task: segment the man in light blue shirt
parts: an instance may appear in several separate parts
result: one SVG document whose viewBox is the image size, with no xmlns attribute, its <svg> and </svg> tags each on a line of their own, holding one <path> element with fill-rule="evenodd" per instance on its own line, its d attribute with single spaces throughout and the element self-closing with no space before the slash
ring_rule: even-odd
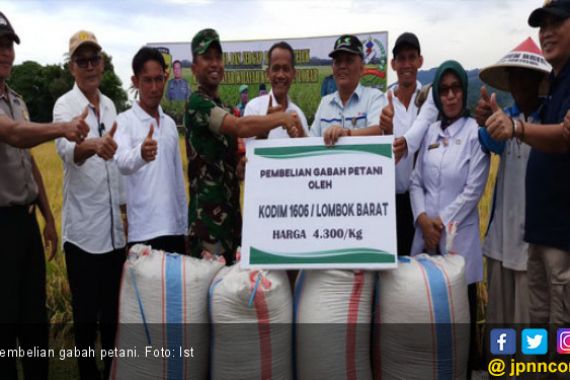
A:
<svg viewBox="0 0 570 380">
<path fill-rule="evenodd" d="M 380 135 L 381 131 L 379 127 L 379 121 L 380 113 L 385 103 L 385 98 L 383 93 L 377 89 L 365 87 L 360 84 L 360 79 L 364 68 L 362 43 L 356 36 L 348 35 L 343 35 L 336 40 L 333 51 L 329 55 L 333 60 L 332 69 L 337 88 L 336 92 L 323 97 L 315 115 L 315 118 L 310 130 L 310 136 L 315 137 L 321 136 L 325 138 L 325 144 L 332 145 L 339 137 L 346 136 Z"/>
</svg>

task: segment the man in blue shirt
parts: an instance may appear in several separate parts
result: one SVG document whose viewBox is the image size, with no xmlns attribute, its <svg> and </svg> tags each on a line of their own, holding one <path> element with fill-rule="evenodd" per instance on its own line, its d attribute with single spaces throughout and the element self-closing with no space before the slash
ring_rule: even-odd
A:
<svg viewBox="0 0 570 380">
<path fill-rule="evenodd" d="M 385 103 L 385 98 L 383 93 L 377 89 L 361 86 L 360 81 L 364 68 L 362 42 L 354 35 L 343 35 L 336 40 L 333 51 L 329 55 L 333 60 L 332 69 L 337 88 L 337 91 L 322 98 L 310 130 L 310 137 L 324 137 L 326 145 L 332 145 L 339 137 L 349 136 L 380 135 L 381 131 L 379 125 L 380 112 Z"/>
<path fill-rule="evenodd" d="M 506 140 L 515 137 L 531 146 L 526 176 L 526 194 L 525 239 L 529 244 L 528 273 L 530 312 L 530 323 L 547 323 L 564 325 L 570 323 L 570 314 L 565 306 L 570 298 L 570 175 L 570 142 L 564 132 L 563 121 L 570 108 L 570 0 L 553 0 L 533 11 L 528 20 L 531 27 L 539 27 L 539 38 L 544 57 L 552 66 L 550 77 L 550 91 L 541 114 L 542 124 L 534 124 L 511 118 L 498 109 L 486 121 L 487 130 L 492 137 L 499 140 Z"/>
</svg>

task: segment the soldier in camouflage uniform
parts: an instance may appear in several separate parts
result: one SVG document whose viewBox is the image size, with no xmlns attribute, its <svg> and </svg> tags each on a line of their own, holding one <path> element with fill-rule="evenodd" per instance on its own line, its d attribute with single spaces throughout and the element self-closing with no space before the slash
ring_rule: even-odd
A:
<svg viewBox="0 0 570 380">
<path fill-rule="evenodd" d="M 267 133 L 274 128 L 283 126 L 292 137 L 302 134 L 302 126 L 296 114 L 283 112 L 279 109 L 271 109 L 271 114 L 264 116 L 253 116 L 238 118 L 231 114 L 231 108 L 224 104 L 218 94 L 218 86 L 223 78 L 224 70 L 221 45 L 217 32 L 212 29 L 204 29 L 196 34 L 192 41 L 193 73 L 199 84 L 198 90 L 189 97 L 185 114 L 186 141 L 188 161 L 188 174 L 190 186 L 189 223 L 189 247 L 191 256 L 200 256 L 203 251 L 224 256 L 228 265 L 234 261 L 235 252 L 241 241 L 241 224 L 239 180 L 236 175 L 237 157 L 237 137 L 250 137 Z"/>
</svg>

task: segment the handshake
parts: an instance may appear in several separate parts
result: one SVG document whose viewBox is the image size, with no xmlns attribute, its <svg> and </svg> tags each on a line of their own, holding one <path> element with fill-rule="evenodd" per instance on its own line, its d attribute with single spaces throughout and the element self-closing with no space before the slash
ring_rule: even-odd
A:
<svg viewBox="0 0 570 380">
<path fill-rule="evenodd" d="M 283 128 L 287 130 L 288 135 L 293 138 L 300 137 L 304 137 L 304 131 L 300 120 L 296 112 L 284 112 L 284 107 L 280 105 L 274 106 L 272 105 L 272 101 L 273 97 L 271 95 L 269 98 L 269 102 L 267 111 L 267 115 L 280 113 L 282 117 L 282 124 Z"/>
</svg>

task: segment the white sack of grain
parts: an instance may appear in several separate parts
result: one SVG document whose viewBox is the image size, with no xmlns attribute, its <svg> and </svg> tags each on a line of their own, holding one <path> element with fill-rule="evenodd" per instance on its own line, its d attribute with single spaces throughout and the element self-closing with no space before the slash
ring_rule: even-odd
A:
<svg viewBox="0 0 570 380">
<path fill-rule="evenodd" d="M 296 370 L 299 380 L 324 379 L 371 379 L 370 342 L 371 317 L 373 300 L 374 272 L 345 270 L 304 270 L 298 276 L 295 292 L 296 351 L 295 356 Z"/>
<path fill-rule="evenodd" d="M 154 250 L 147 246 L 135 245 L 130 251 L 124 266 L 121 284 L 119 307 L 119 324 L 117 332 L 116 343 L 118 349 L 131 349 L 135 346 L 139 358 L 115 358 L 111 374 L 111 379 L 150 379 L 165 378 L 188 379 L 206 379 L 208 374 L 209 352 L 208 299 L 208 289 L 213 278 L 224 265 L 224 261 L 206 260 Z"/>
<path fill-rule="evenodd" d="M 464 271 L 464 259 L 456 254 L 430 256 L 425 253 L 412 257 L 400 257 L 397 270 L 378 271 L 373 332 L 373 364 L 375 379 L 465 379 L 469 345 L 469 308 Z"/>
</svg>

